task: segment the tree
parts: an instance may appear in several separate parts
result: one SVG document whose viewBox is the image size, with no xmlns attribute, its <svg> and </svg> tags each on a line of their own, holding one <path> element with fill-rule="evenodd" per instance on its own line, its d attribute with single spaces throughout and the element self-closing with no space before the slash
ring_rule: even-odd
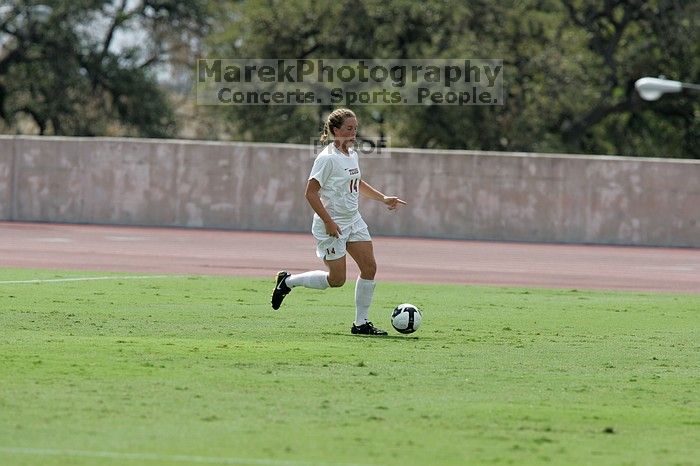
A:
<svg viewBox="0 0 700 466">
<path fill-rule="evenodd" d="M 157 66 L 168 59 L 168 55 L 178 42 L 205 33 L 207 15 L 206 4 L 201 0 L 141 0 L 135 3 L 124 0 L 58 0 L 42 2 L 27 0 L 19 0 L 0 8 L 0 118 L 8 128 L 21 132 L 23 122 L 30 121 L 39 134 L 80 135 L 120 134 L 153 137 L 175 136 L 177 129 L 175 119 L 166 95 L 156 80 Z M 118 36 L 131 39 L 120 45 L 116 40 Z"/>
<path fill-rule="evenodd" d="M 676 96 L 651 104 L 639 100 L 632 83 L 641 76 L 662 74 L 685 81 L 700 82 L 699 3 L 674 0 L 554 0 L 454 1 L 360 0 L 350 3 L 301 0 L 255 2 L 246 0 L 227 3 L 228 18 L 214 25 L 217 33 L 208 38 L 213 54 L 220 57 L 347 58 L 503 58 L 505 67 L 505 106 L 357 106 L 364 132 L 388 131 L 394 145 L 440 148 L 592 153 L 700 158 L 698 144 L 698 96 Z M 321 117 L 331 108 L 306 106 L 296 107 L 260 106 L 219 109 L 232 124 L 234 137 L 251 140 L 301 142 L 317 129 Z"/>
<path fill-rule="evenodd" d="M 210 53 L 214 56 L 230 58 L 289 58 L 293 59 L 316 58 L 338 59 L 381 58 L 403 59 L 429 56 L 434 48 L 432 42 L 444 41 L 451 29 L 442 26 L 454 22 L 454 12 L 460 8 L 447 2 L 431 0 L 425 2 L 401 1 L 362 0 L 354 2 L 328 2 L 316 0 L 269 0 L 265 2 L 243 1 L 232 1 L 227 4 L 228 16 L 215 24 L 215 32 L 209 37 Z M 211 113 L 219 113 L 232 122 L 234 137 L 260 141 L 278 141 L 307 143 L 318 132 L 326 114 L 332 110 L 331 106 L 259 106 L 253 106 L 210 109 Z M 359 106 L 354 109 L 362 121 L 361 134 L 380 134 L 387 109 L 379 106 Z"/>
<path fill-rule="evenodd" d="M 697 2 L 684 2 L 673 0 L 615 0 L 593 1 L 561 0 L 567 12 L 569 26 L 586 32 L 585 51 L 591 58 L 590 65 L 585 68 L 585 78 L 599 93 L 583 108 L 570 107 L 570 111 L 562 112 L 552 129 L 561 129 L 564 146 L 574 151 L 614 153 L 627 155 L 667 156 L 700 158 L 700 150 L 697 145 L 700 127 L 697 116 L 700 111 L 699 96 L 668 98 L 656 103 L 647 103 L 641 100 L 634 89 L 634 83 L 638 77 L 665 74 L 676 79 L 698 82 L 700 76 L 698 22 L 700 6 Z"/>
</svg>

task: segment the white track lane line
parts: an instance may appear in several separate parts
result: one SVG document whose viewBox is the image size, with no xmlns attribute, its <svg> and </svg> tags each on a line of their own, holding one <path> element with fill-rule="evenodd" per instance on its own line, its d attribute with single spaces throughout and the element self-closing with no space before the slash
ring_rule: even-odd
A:
<svg viewBox="0 0 700 466">
<path fill-rule="evenodd" d="M 371 466 L 366 464 L 348 463 L 330 463 L 324 462 L 264 459 L 227 457 L 216 457 L 181 455 L 166 455 L 147 453 L 138 453 L 103 451 L 89 451 L 65 449 L 34 448 L 18 447 L 6 447 L 0 446 L 0 453 L 42 456 L 50 456 L 115 459 L 120 460 L 143 461 L 178 462 L 185 463 L 216 464 L 251 465 L 276 466 Z"/>
<path fill-rule="evenodd" d="M 88 277 L 63 278 L 55 279 L 45 279 L 23 280 L 14 280 L 0 281 L 0 285 L 5 284 L 26 284 L 49 283 L 72 282 L 106 280 L 123 280 L 146 279 L 182 278 L 185 276 L 173 275 L 146 275 L 142 276 L 110 276 Z"/>
</svg>

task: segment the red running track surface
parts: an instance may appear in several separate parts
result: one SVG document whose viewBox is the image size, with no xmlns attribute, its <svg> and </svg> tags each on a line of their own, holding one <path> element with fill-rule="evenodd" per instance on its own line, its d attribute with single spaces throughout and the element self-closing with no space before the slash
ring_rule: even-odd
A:
<svg viewBox="0 0 700 466">
<path fill-rule="evenodd" d="M 378 265 L 377 281 L 476 284 L 577 289 L 636 290 L 700 293 L 700 249 L 634 247 L 465 241 L 387 237 L 375 237 L 373 241 Z M 176 274 L 273 277 L 280 268 L 295 272 L 325 268 L 316 257 L 314 240 L 310 234 L 167 228 L 154 228 L 36 223 L 0 222 L 0 267 L 36 268 Z M 357 269 L 349 257 L 348 277 L 355 276 Z"/>
</svg>

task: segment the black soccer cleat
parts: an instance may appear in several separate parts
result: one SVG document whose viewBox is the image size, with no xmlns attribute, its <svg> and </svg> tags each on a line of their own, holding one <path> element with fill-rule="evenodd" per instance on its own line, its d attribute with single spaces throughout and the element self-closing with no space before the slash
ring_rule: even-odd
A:
<svg viewBox="0 0 700 466">
<path fill-rule="evenodd" d="M 352 334 L 364 335 L 385 336 L 389 334 L 385 331 L 377 328 L 371 322 L 367 322 L 359 326 L 353 325 L 351 329 Z"/>
<path fill-rule="evenodd" d="M 286 285 L 285 281 L 287 277 L 292 275 L 286 271 L 280 271 L 277 275 L 276 280 L 276 284 L 272 294 L 271 301 L 272 307 L 274 310 L 278 310 L 282 302 L 285 297 L 292 289 Z"/>
</svg>

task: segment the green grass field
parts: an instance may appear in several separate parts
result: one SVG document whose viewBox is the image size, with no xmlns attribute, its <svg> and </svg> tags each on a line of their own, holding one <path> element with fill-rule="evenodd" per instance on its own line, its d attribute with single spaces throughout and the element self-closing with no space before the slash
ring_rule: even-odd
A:
<svg viewBox="0 0 700 466">
<path fill-rule="evenodd" d="M 351 336 L 349 330 L 354 314 L 354 283 L 329 291 L 294 289 L 278 313 L 268 307 L 271 280 L 212 277 L 180 277 L 13 283 L 6 281 L 87 277 L 89 273 L 0 269 L 0 465 L 102 465 L 229 464 L 276 465 L 360 464 L 389 465 L 491 464 L 624 465 L 700 465 L 700 295 L 625 293 L 379 283 L 370 315 L 377 326 L 389 328 L 389 313 L 397 303 L 409 301 L 424 309 L 423 327 L 414 335 L 379 338 Z"/>
</svg>

